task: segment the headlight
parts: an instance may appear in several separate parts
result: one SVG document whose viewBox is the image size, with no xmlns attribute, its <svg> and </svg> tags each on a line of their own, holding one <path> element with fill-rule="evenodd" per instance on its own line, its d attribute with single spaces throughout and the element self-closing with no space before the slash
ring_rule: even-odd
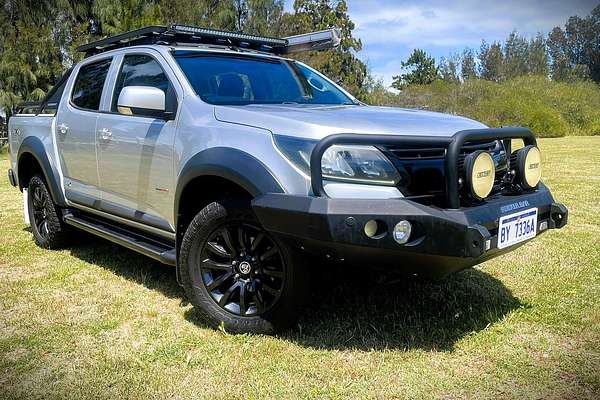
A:
<svg viewBox="0 0 600 400">
<path fill-rule="evenodd" d="M 537 186 L 541 178 L 541 154 L 539 150 L 536 146 L 530 145 L 516 151 L 516 165 L 515 165 L 518 182 L 526 189 L 531 189 Z"/>
<path fill-rule="evenodd" d="M 333 145 L 326 150 L 322 159 L 322 175 L 324 179 L 356 183 L 391 186 L 396 185 L 400 179 L 400 175 L 392 163 L 376 148 L 372 146 L 346 145 Z M 310 175 L 310 157 L 316 142 L 291 137 L 275 135 L 275 143 L 290 162 L 308 176 Z"/>
<path fill-rule="evenodd" d="M 468 155 L 465 159 L 465 164 L 466 180 L 472 196 L 479 200 L 483 199 L 489 195 L 493 188 L 495 177 L 495 166 L 494 161 L 489 153 L 482 151 L 477 151 Z"/>
<path fill-rule="evenodd" d="M 388 159 L 376 148 L 372 146 L 344 145 L 333 145 L 327 149 L 323 155 L 322 162 L 322 173 L 324 178 L 331 180 L 391 186 L 397 185 L 399 179 L 399 175 L 396 169 Z"/>
<path fill-rule="evenodd" d="M 308 178 L 310 177 L 310 158 L 313 150 L 317 143 L 317 141 L 297 138 L 289 136 L 273 135 L 274 141 L 278 149 L 280 150 L 290 163 L 298 169 Z"/>
</svg>

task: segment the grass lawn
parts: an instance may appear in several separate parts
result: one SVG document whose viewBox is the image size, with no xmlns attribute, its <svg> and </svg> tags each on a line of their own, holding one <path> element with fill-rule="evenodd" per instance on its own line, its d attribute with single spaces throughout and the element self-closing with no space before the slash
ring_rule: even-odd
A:
<svg viewBox="0 0 600 400">
<path fill-rule="evenodd" d="M 570 208 L 570 224 L 562 231 L 553 231 L 509 254 L 458 274 L 439 284 L 390 279 L 374 273 L 365 278 L 357 270 L 337 271 L 315 296 L 320 305 L 310 305 L 295 330 L 277 337 L 232 335 L 203 326 L 183 298 L 173 270 L 101 239 L 83 238 L 62 252 L 37 249 L 22 221 L 20 192 L 9 186 L 5 172 L 9 165 L 5 153 L 0 158 L 0 398 L 213 398 L 376 398 L 565 398 L 600 399 L 600 138 L 571 137 L 541 140 L 545 180 L 559 200 Z"/>
</svg>

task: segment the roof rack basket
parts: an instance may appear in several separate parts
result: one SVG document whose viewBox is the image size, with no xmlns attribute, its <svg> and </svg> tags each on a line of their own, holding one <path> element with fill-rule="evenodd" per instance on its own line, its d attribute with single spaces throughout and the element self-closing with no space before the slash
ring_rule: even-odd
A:
<svg viewBox="0 0 600 400">
<path fill-rule="evenodd" d="M 210 29 L 178 24 L 167 26 L 150 26 L 86 44 L 79 47 L 77 51 L 84 52 L 88 56 L 119 48 L 147 44 L 180 45 L 196 46 L 203 45 L 218 45 L 264 52 L 282 55 L 306 51 L 316 51 L 334 48 L 340 44 L 341 36 L 339 29 L 335 28 L 283 38 L 276 38 Z"/>
</svg>

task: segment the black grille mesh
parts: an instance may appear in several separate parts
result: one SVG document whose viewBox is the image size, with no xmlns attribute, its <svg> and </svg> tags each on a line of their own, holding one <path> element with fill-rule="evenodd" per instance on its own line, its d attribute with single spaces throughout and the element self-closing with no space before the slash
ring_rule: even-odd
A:
<svg viewBox="0 0 600 400">
<path fill-rule="evenodd" d="M 398 169 L 402 178 L 398 186 L 401 191 L 407 197 L 421 199 L 425 202 L 442 205 L 444 199 L 445 187 L 444 159 L 447 148 L 426 146 L 421 147 L 387 146 L 382 149 Z M 459 176 L 464 176 L 464 160 L 467 155 L 478 150 L 489 151 L 496 161 L 496 171 L 495 192 L 499 191 L 501 182 L 507 171 L 507 166 L 503 147 L 500 141 L 491 141 L 469 142 L 462 147 L 459 157 L 458 166 Z"/>
</svg>

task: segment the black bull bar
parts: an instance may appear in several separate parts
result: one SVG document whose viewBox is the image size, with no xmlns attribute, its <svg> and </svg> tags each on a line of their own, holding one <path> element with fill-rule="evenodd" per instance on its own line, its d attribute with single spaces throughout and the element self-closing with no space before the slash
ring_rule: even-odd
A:
<svg viewBox="0 0 600 400">
<path fill-rule="evenodd" d="M 330 147 L 337 144 L 370 145 L 429 145 L 442 146 L 446 148 L 444 163 L 447 207 L 451 209 L 458 209 L 460 205 L 458 174 L 458 163 L 460 151 L 464 144 L 473 141 L 522 139 L 525 145 L 537 145 L 535 137 L 529 129 L 518 127 L 508 127 L 504 128 L 494 128 L 462 130 L 449 137 L 420 136 L 377 135 L 363 134 L 336 134 L 328 136 L 319 141 L 313 150 L 310 159 L 311 183 L 313 194 L 318 197 L 328 197 L 323 186 L 322 167 L 322 158 L 325 151 Z M 510 154 L 510 145 L 506 149 Z"/>
</svg>

